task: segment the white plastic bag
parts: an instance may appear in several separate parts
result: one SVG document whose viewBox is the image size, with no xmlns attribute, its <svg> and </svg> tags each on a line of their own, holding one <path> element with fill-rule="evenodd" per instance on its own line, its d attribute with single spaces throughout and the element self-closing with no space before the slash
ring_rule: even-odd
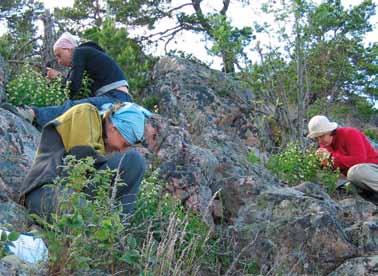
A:
<svg viewBox="0 0 378 276">
<path fill-rule="evenodd" d="M 48 252 L 47 248 L 44 242 L 41 238 L 35 237 L 31 234 L 21 234 L 16 241 L 13 241 L 13 246 L 11 245 L 8 246 L 9 251 L 18 257 L 25 262 L 32 264 L 38 263 L 38 262 L 47 260 L 47 256 Z M 10 232 L 5 230 L 0 229 L 0 235 L 4 231 L 8 236 Z"/>
</svg>

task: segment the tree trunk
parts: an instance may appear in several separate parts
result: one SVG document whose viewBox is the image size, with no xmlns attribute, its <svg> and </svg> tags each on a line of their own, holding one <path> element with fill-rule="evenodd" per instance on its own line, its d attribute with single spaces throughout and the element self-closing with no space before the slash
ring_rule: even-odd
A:
<svg viewBox="0 0 378 276">
<path fill-rule="evenodd" d="M 54 54 L 53 50 L 53 46 L 55 41 L 55 37 L 53 29 L 54 25 L 52 17 L 49 10 L 45 10 L 45 12 L 43 16 L 41 16 L 41 20 L 43 21 L 44 27 L 43 45 L 41 51 L 41 56 L 42 68 L 49 67 L 56 67 L 57 63 L 56 63 Z"/>
</svg>

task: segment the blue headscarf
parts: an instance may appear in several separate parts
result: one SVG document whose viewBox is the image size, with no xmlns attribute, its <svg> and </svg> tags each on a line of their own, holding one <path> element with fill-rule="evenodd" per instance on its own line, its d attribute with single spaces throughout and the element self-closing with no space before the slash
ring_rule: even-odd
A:
<svg viewBox="0 0 378 276">
<path fill-rule="evenodd" d="M 151 117 L 152 113 L 150 111 L 134 103 L 125 102 L 122 107 L 115 112 L 110 114 L 110 119 L 112 123 L 126 140 L 132 145 L 136 143 L 144 140 L 144 130 L 145 118 Z M 102 109 L 101 114 L 105 113 L 105 112 L 111 108 L 112 104 L 105 104 L 100 108 Z"/>
</svg>

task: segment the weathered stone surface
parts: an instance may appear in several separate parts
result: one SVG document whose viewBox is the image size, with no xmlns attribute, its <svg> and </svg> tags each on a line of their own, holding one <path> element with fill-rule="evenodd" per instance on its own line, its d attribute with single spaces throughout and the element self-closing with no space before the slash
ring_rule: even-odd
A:
<svg viewBox="0 0 378 276">
<path fill-rule="evenodd" d="M 6 225 L 10 225 L 12 231 L 13 230 L 22 231 L 27 228 L 26 227 L 32 223 L 28 217 L 27 210 L 23 207 L 11 201 L 7 201 L 9 202 L 0 202 L 0 226 Z M 10 229 L 9 227 L 6 228 Z"/>
<path fill-rule="evenodd" d="M 6 194 L 14 198 L 17 196 L 20 186 L 33 161 L 39 141 L 40 135 L 39 131 L 27 122 L 6 110 L 0 108 L 0 145 L 1 143 L 0 152 L 0 194 Z"/>
<path fill-rule="evenodd" d="M 362 250 L 362 251 L 367 253 L 372 252 L 378 252 L 378 218 L 374 219 L 376 220 L 359 222 L 345 229 L 346 234 L 348 235 L 349 239 L 354 245 Z"/>
<path fill-rule="evenodd" d="M 378 275 L 378 256 L 376 255 L 377 256 L 355 258 L 348 260 L 337 268 L 336 270 L 329 274 L 329 276 L 355 276 L 359 275 L 370 276 L 374 276 Z"/>
<path fill-rule="evenodd" d="M 239 211 L 239 216 L 232 227 L 235 232 L 236 245 L 239 251 L 246 246 L 250 246 L 251 250 L 247 254 L 249 258 L 257 262 L 263 275 L 267 273 L 287 275 L 323 275 L 330 272 L 345 260 L 357 255 L 357 248 L 350 243 L 337 217 L 339 206 L 331 200 L 322 198 L 290 188 L 281 188 L 263 192 Z"/>
<path fill-rule="evenodd" d="M 168 137 L 161 147 L 158 156 L 161 163 L 161 176 L 168 181 L 168 190 L 183 200 L 188 207 L 205 213 L 212 195 L 218 193 L 211 204 L 218 203 L 210 208 L 230 221 L 244 203 L 244 198 L 253 194 L 257 194 L 271 186 L 278 186 L 278 182 L 261 166 L 252 166 L 247 159 L 247 154 L 251 146 L 258 147 L 257 131 L 250 119 L 252 107 L 251 103 L 254 97 L 252 92 L 242 87 L 240 83 L 220 72 L 181 59 L 169 58 L 162 58 L 156 65 L 153 72 L 153 85 L 144 93 L 150 97 L 155 97 L 159 99 L 159 113 L 170 120 L 171 126 Z M 222 205 L 219 204 L 219 195 L 222 199 Z M 220 205 L 225 210 L 219 211 Z"/>
<path fill-rule="evenodd" d="M 47 267 L 46 263 L 34 264 L 35 265 L 28 264 L 19 259 L 18 257 L 13 255 L 10 255 L 5 257 L 0 260 L 0 275 L 5 276 L 43 276 L 48 275 L 47 271 Z"/>
</svg>

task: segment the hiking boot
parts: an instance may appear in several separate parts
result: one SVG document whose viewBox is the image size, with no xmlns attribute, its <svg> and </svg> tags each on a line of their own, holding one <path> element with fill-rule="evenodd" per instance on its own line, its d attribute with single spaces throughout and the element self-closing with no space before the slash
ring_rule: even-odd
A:
<svg viewBox="0 0 378 276">
<path fill-rule="evenodd" d="M 31 123 L 34 121 L 35 115 L 35 114 L 32 108 L 28 106 L 24 105 L 25 106 L 14 106 L 8 103 L 1 103 L 0 107 L 7 110 L 20 117 L 26 120 Z"/>
</svg>

